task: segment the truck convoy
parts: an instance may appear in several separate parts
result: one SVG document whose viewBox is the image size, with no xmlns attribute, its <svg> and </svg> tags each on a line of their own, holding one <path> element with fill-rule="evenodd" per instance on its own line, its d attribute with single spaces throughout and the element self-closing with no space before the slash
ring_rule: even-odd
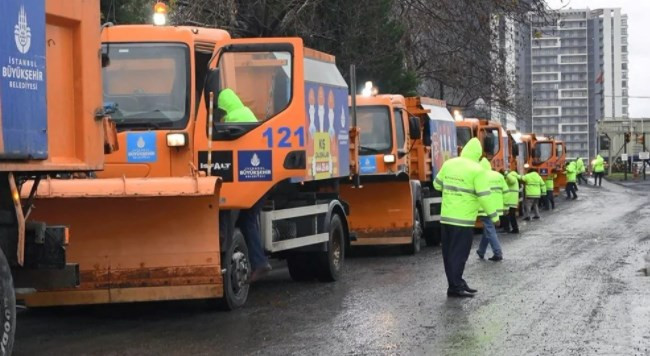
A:
<svg viewBox="0 0 650 356">
<path fill-rule="evenodd" d="M 104 102 L 113 108 L 121 150 L 107 156 L 105 168 L 96 179 L 47 181 L 37 189 L 35 218 L 61 221 L 75 231 L 76 241 L 68 247 L 68 257 L 79 264 L 81 282 L 77 288 L 47 288 L 23 297 L 28 306 L 128 302 L 178 299 L 219 299 L 227 309 L 241 307 L 247 299 L 250 258 L 239 213 L 261 201 L 263 208 L 260 221 L 264 250 L 287 261 L 292 279 L 334 281 L 340 276 L 349 235 L 346 204 L 339 198 L 339 179 L 355 174 L 355 134 L 350 129 L 347 85 L 335 66 L 334 57 L 304 47 L 300 38 L 231 39 L 226 31 L 206 28 L 136 25 L 105 27 L 102 36 Z M 231 88 L 259 121 L 253 123 L 223 122 L 223 112 L 215 108 L 220 91 Z"/>
<path fill-rule="evenodd" d="M 62 221 L 37 218 L 33 206 L 36 189 L 51 177 L 103 169 L 105 148 L 108 153 L 115 147 L 109 142 L 111 125 L 103 111 L 101 90 L 99 1 L 66 0 L 14 0 L 0 2 L 0 12 L 4 18 L 0 25 L 0 65 L 2 69 L 0 80 L 0 247 L 0 314 L 2 329 L 0 344 L 0 355 L 10 355 L 13 347 L 16 319 L 15 290 L 25 294 L 37 289 L 48 288 L 75 288 L 79 283 L 79 265 L 70 262 L 66 249 L 70 235 L 75 240 L 75 232 Z M 20 195 L 21 190 L 25 193 L 23 200 Z"/>
<path fill-rule="evenodd" d="M 349 225 L 357 239 L 351 241 L 351 245 L 401 245 L 406 253 L 413 254 L 420 250 L 422 235 L 429 245 L 437 244 L 439 237 L 440 208 L 441 200 L 440 194 L 432 188 L 432 181 L 445 160 L 455 156 L 455 129 L 452 118 L 442 101 L 421 97 L 404 98 L 400 95 L 379 95 L 357 96 L 356 101 L 357 122 L 361 134 L 359 148 L 359 165 L 362 186 L 357 187 L 349 183 L 341 185 L 341 196 L 350 206 Z"/>
</svg>

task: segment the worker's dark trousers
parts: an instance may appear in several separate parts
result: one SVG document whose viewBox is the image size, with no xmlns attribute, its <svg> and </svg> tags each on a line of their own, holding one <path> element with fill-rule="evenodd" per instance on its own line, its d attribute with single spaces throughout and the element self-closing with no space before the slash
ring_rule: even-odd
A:
<svg viewBox="0 0 650 356">
<path fill-rule="evenodd" d="M 594 175 L 594 185 L 601 186 L 602 184 L 602 179 L 604 175 L 604 172 L 595 172 Z"/>
<path fill-rule="evenodd" d="M 473 237 L 473 227 L 462 227 L 445 224 L 441 224 L 442 236 L 442 250 L 444 265 L 449 287 L 448 291 L 463 291 L 466 283 L 462 277 L 464 272 L 465 265 L 470 253 Z"/>
<path fill-rule="evenodd" d="M 244 236 L 249 251 L 249 255 L 251 266 L 253 270 L 262 267 L 268 263 L 268 260 L 263 250 L 261 239 L 260 225 L 259 220 L 261 210 L 264 204 L 264 199 L 261 199 L 249 209 L 241 209 L 238 219 L 237 224 Z"/>
<path fill-rule="evenodd" d="M 519 231 L 516 214 L 518 209 L 514 207 L 510 207 L 507 215 L 510 226 L 510 231 Z"/>
<path fill-rule="evenodd" d="M 578 173 L 580 174 L 577 174 L 577 181 L 578 185 L 581 185 L 584 180 L 585 185 L 586 184 L 588 184 L 588 182 L 586 178 L 584 177 L 582 173 Z"/>
<path fill-rule="evenodd" d="M 565 190 L 566 190 L 566 198 L 568 199 L 573 198 L 573 199 L 577 198 L 577 194 L 575 189 L 576 185 L 576 183 L 574 182 L 567 182 Z"/>
<path fill-rule="evenodd" d="M 547 187 L 546 202 L 546 206 L 545 206 L 547 210 L 549 209 L 553 209 L 555 208 L 554 199 L 554 194 L 553 189 L 548 189 Z"/>
</svg>

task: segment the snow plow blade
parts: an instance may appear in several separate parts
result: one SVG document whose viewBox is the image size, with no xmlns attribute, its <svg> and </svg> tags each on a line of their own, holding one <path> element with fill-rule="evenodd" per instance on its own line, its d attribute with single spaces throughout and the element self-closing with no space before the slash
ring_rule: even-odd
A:
<svg viewBox="0 0 650 356">
<path fill-rule="evenodd" d="M 215 177 L 180 177 L 176 178 L 131 178 L 51 180 L 40 182 L 30 220 L 41 220 L 68 226 L 70 230 L 70 240 L 67 250 L 67 262 L 80 264 L 80 286 L 74 289 L 40 290 L 19 297 L 29 306 L 70 305 L 184 299 L 214 298 L 222 296 L 222 282 L 218 223 L 220 179 Z M 32 186 L 25 184 L 21 193 L 29 192 Z"/>
<path fill-rule="evenodd" d="M 414 214 L 414 206 L 409 181 L 398 181 L 390 182 L 383 181 L 379 182 L 363 182 L 362 188 L 354 188 L 350 185 L 341 185 L 341 198 L 350 205 L 349 226 L 357 235 L 356 241 L 351 241 L 351 245 L 385 245 L 408 244 L 412 241 Z"/>
</svg>

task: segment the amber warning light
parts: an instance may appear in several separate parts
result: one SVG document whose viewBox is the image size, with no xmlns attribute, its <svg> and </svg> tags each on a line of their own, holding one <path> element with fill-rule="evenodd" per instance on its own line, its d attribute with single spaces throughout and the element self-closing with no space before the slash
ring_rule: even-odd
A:
<svg viewBox="0 0 650 356">
<path fill-rule="evenodd" d="M 167 20 L 167 15 L 168 9 L 166 4 L 162 2 L 158 2 L 154 5 L 154 9 L 153 20 L 154 25 L 161 26 L 165 25 Z"/>
</svg>

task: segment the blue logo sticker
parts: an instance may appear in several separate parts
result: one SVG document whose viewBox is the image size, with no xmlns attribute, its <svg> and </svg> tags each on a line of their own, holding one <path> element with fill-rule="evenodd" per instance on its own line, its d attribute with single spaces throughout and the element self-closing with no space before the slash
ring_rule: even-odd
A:
<svg viewBox="0 0 650 356">
<path fill-rule="evenodd" d="M 139 133 L 127 133 L 127 162 L 138 163 L 144 163 L 155 162 L 157 161 L 156 138 L 156 132 L 141 132 Z"/>
<path fill-rule="evenodd" d="M 238 151 L 238 181 L 272 181 L 272 154 L 270 150 L 263 150 L 261 151 Z"/>
<path fill-rule="evenodd" d="M 0 1 L 0 9 L 3 19 L 0 23 L 0 32 L 2 36 L 0 43 L 0 116 L 2 120 L 2 133 L 4 140 L 4 151 L 0 153 L 18 159 L 26 158 L 43 159 L 48 157 L 46 89 L 46 78 L 45 59 L 46 55 L 45 32 L 45 0 L 14 0 L 12 1 Z"/>
<path fill-rule="evenodd" d="M 367 174 L 376 173 L 377 169 L 376 156 L 361 156 L 360 159 L 360 170 L 361 174 Z"/>
</svg>

